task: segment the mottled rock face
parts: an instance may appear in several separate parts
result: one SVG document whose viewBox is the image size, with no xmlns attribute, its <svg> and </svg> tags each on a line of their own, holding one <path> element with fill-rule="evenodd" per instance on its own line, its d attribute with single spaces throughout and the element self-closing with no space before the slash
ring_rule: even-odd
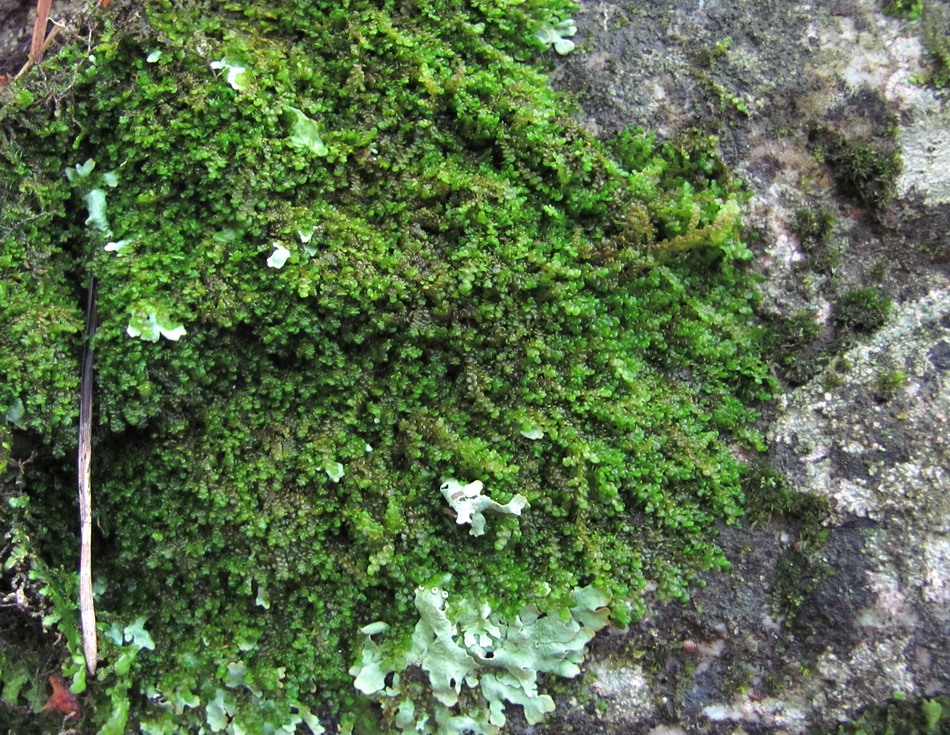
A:
<svg viewBox="0 0 950 735">
<path fill-rule="evenodd" d="M 920 300 L 899 306 L 884 327 L 868 339 L 845 353 L 843 358 L 850 366 L 840 385 L 830 390 L 817 379 L 784 398 L 778 418 L 771 429 L 775 454 L 799 489 L 828 497 L 832 504 L 835 524 L 845 523 L 852 518 L 868 519 L 876 524 L 889 522 L 931 533 L 947 533 L 950 499 L 946 495 L 945 472 L 950 455 L 946 436 L 950 398 L 944 354 L 950 341 L 950 289 L 936 289 Z"/>
<path fill-rule="evenodd" d="M 947 141 L 946 131 L 950 128 L 950 117 L 944 97 L 940 97 L 929 91 L 921 94 L 915 106 L 913 118 L 909 124 L 900 128 L 897 138 L 900 145 L 904 166 L 903 174 L 898 182 L 900 194 L 918 193 L 928 205 L 950 204 L 950 145 Z"/>
<path fill-rule="evenodd" d="M 18 69 L 15 65 L 24 63 L 29 46 L 30 32 L 30 13 L 31 7 L 30 3 L 20 2 L 13 0 L 3 0 L 0 4 L 0 56 L 3 62 L 0 66 L 3 74 L 17 73 Z"/>
<path fill-rule="evenodd" d="M 798 490 L 826 497 L 831 503 L 831 539 L 842 529 L 860 528 L 867 600 L 853 611 L 846 606 L 852 591 L 843 588 L 836 628 L 855 625 L 857 636 L 846 650 L 822 652 L 816 669 L 827 683 L 825 707 L 845 716 L 855 690 L 865 697 L 885 699 L 894 691 L 920 695 L 932 694 L 945 685 L 949 662 L 945 654 L 950 590 L 950 556 L 948 552 L 950 505 L 946 469 L 950 464 L 950 449 L 947 444 L 950 397 L 947 368 L 939 359 L 950 340 L 950 289 L 936 289 L 921 299 L 899 306 L 886 325 L 872 337 L 843 355 L 850 367 L 839 386 L 829 391 L 820 377 L 789 395 L 770 431 L 775 456 Z M 886 382 L 898 373 L 900 385 L 890 388 Z"/>
<path fill-rule="evenodd" d="M 898 692 L 912 699 L 945 694 L 950 686 L 950 497 L 948 432 L 950 351 L 950 298 L 946 271 L 950 226 L 950 142 L 947 94 L 914 81 L 927 75 L 928 63 L 919 22 L 889 18 L 870 0 L 827 3 L 687 2 L 582 3 L 577 52 L 554 70 L 555 85 L 582 94 L 581 121 L 603 136 L 633 124 L 671 134 L 694 126 L 717 131 L 725 154 L 753 191 L 745 213 L 747 225 L 758 231 L 764 314 L 781 319 L 806 313 L 815 335 L 808 349 L 790 358 L 801 370 L 779 372 L 789 379 L 768 426 L 769 463 L 786 478 L 795 493 L 827 500 L 824 543 L 812 558 L 802 551 L 801 528 L 780 514 L 722 536 L 734 565 L 730 574 L 713 577 L 688 607 L 668 607 L 622 634 L 600 637 L 593 648 L 588 694 L 562 713 L 573 732 L 731 732 L 796 733 L 834 725 Z M 894 300 L 882 324 L 849 329 L 843 316 L 857 289 Z M 820 211 L 829 222 L 822 254 L 802 231 L 800 211 Z M 885 180 L 872 181 L 855 163 L 872 164 L 872 151 L 897 163 Z M 879 184 L 889 192 L 881 199 L 868 195 Z"/>
</svg>

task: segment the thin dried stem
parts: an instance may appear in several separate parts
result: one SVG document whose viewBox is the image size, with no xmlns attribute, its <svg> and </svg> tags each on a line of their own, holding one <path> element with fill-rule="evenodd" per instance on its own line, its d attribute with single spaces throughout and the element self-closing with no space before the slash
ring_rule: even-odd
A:
<svg viewBox="0 0 950 735">
<path fill-rule="evenodd" d="M 63 30 L 62 22 L 52 21 L 54 25 L 53 29 L 46 38 L 40 50 L 40 58 L 50 46 L 59 33 Z M 24 65 L 13 79 L 18 79 L 24 75 L 39 59 L 35 57 L 31 53 Z"/>
<path fill-rule="evenodd" d="M 91 459 L 92 443 L 91 438 L 93 399 L 93 339 L 96 327 L 96 283 L 94 277 L 90 276 L 87 301 L 86 341 L 83 354 L 81 385 L 78 447 L 78 471 L 77 488 L 80 512 L 81 534 L 80 575 L 80 612 L 83 650 L 89 675 L 95 675 L 98 660 L 96 623 L 92 585 L 92 509 L 91 486 Z"/>
<path fill-rule="evenodd" d="M 37 0 L 36 15 L 32 37 L 30 53 L 33 63 L 38 63 L 41 59 L 45 49 L 46 33 L 52 2 L 52 0 Z"/>
</svg>

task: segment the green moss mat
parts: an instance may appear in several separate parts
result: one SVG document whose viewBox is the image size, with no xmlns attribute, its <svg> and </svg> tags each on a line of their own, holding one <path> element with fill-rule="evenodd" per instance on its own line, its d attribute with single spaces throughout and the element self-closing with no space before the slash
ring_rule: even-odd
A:
<svg viewBox="0 0 950 735">
<path fill-rule="evenodd" d="M 385 619 L 391 641 L 408 640 L 418 616 L 412 603 L 417 585 L 450 575 L 447 591 L 512 615 L 531 601 L 547 611 L 565 610 L 575 589 L 588 584 L 612 596 L 616 621 L 642 613 L 645 590 L 682 598 L 698 572 L 727 565 L 714 540 L 716 525 L 743 512 L 734 441 L 757 442 L 748 426 L 770 383 L 750 314 L 755 290 L 742 265 L 751 256 L 739 238 L 737 187 L 714 154 L 715 141 L 695 136 L 664 145 L 637 131 L 602 145 L 570 120 L 571 103 L 550 91 L 535 64 L 546 53 L 533 32 L 570 14 L 563 4 L 484 2 L 145 4 L 101 22 L 89 49 L 78 41 L 5 92 L 0 143 L 0 406 L 16 407 L 14 435 L 54 456 L 29 484 L 30 516 L 9 522 L 30 528 L 32 550 L 47 566 L 72 568 L 75 551 L 69 468 L 74 447 L 83 290 L 90 270 L 99 281 L 94 475 L 100 620 L 120 631 L 144 615 L 156 648 L 141 650 L 127 674 L 106 668 L 92 692 L 101 702 L 87 721 L 151 722 L 150 727 L 280 727 L 310 708 L 324 717 L 361 710 L 348 669 L 358 658 L 365 624 Z M 499 504 L 521 493 L 530 505 L 519 515 L 489 515 L 483 537 L 456 522 L 438 488 L 446 478 L 476 482 Z M 106 662 L 119 647 L 103 641 Z"/>
</svg>

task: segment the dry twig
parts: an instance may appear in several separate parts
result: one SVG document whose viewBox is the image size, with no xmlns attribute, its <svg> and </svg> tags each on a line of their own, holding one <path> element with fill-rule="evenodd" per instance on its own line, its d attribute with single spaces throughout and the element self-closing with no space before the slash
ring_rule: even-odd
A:
<svg viewBox="0 0 950 735">
<path fill-rule="evenodd" d="M 91 438 L 93 395 L 93 339 L 96 327 L 96 279 L 90 276 L 87 300 L 86 340 L 83 353 L 80 404 L 78 449 L 78 474 L 77 485 L 81 524 L 80 585 L 80 609 L 83 650 L 88 670 L 91 675 L 95 674 L 98 659 L 96 626 L 92 584 L 91 559 L 92 524 L 91 475 Z"/>
<path fill-rule="evenodd" d="M 36 14 L 30 50 L 30 55 L 33 63 L 39 63 L 46 47 L 46 31 L 51 8 L 52 0 L 37 0 Z"/>
</svg>

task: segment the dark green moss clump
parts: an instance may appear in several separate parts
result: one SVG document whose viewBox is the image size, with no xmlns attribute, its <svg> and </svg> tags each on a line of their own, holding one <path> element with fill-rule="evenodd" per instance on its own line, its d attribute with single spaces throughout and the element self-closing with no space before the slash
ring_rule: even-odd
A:
<svg viewBox="0 0 950 735">
<path fill-rule="evenodd" d="M 885 292 L 873 287 L 862 287 L 849 290 L 837 299 L 833 307 L 831 317 L 834 324 L 840 329 L 850 332 L 870 333 L 879 328 L 884 324 L 891 308 L 892 302 Z"/>
<path fill-rule="evenodd" d="M 896 188 L 896 183 L 902 168 L 902 162 L 891 132 L 881 131 L 874 140 L 867 142 L 847 139 L 844 135 L 828 130 L 816 130 L 811 133 L 812 143 L 819 156 L 830 168 L 836 182 L 843 193 L 854 198 L 870 211 L 874 217 L 880 217 L 889 201 L 893 198 Z M 862 103 L 873 105 L 873 101 Z"/>
<path fill-rule="evenodd" d="M 919 18 L 923 11 L 924 0 L 886 0 L 883 5 L 883 12 L 887 15 L 894 17 L 901 17 L 913 20 Z"/>
<path fill-rule="evenodd" d="M 785 618 L 787 626 L 793 625 L 804 603 L 831 571 L 822 554 L 828 535 L 828 529 L 823 525 L 829 514 L 827 499 L 795 491 L 784 477 L 763 462 L 752 466 L 743 479 L 749 519 L 753 524 L 780 519 L 787 523 L 796 541 L 788 546 L 778 560 L 774 583 L 770 593 L 770 601 L 779 615 Z"/>
<path fill-rule="evenodd" d="M 796 211 L 790 228 L 799 236 L 802 249 L 808 257 L 809 264 L 814 271 L 823 274 L 833 274 L 840 263 L 840 254 L 831 242 L 834 224 L 834 216 L 832 210 L 826 206 L 819 207 L 804 207 Z"/>
<path fill-rule="evenodd" d="M 830 208 L 826 206 L 812 208 L 806 207 L 796 210 L 793 220 L 792 227 L 793 231 L 797 233 L 801 239 L 803 248 L 809 253 L 818 248 L 827 246 L 833 229 L 834 221 L 834 215 Z"/>
<path fill-rule="evenodd" d="M 83 288 L 90 270 L 99 282 L 95 491 L 100 618 L 118 630 L 144 615 L 157 647 L 140 652 L 130 673 L 106 670 L 102 682 L 124 681 L 91 719 L 129 707 L 128 719 L 159 728 L 232 718 L 250 733 L 289 722 L 307 707 L 328 714 L 358 709 L 347 670 L 356 658 L 360 626 L 381 618 L 405 632 L 414 624 L 413 590 L 436 575 L 451 574 L 450 592 L 511 611 L 531 600 L 556 610 L 578 585 L 593 584 L 614 595 L 614 615 L 622 622 L 641 611 L 648 582 L 666 597 L 683 598 L 698 572 L 729 565 L 714 541 L 715 527 L 742 514 L 741 468 L 729 446 L 737 438 L 756 443 L 749 426 L 770 387 L 751 313 L 755 296 L 738 230 L 738 192 L 708 138 L 661 144 L 639 131 L 604 147 L 572 122 L 569 106 L 524 59 L 541 54 L 531 37 L 540 22 L 569 12 L 560 4 L 409 2 L 210 3 L 129 8 L 117 31 L 104 24 L 91 51 L 69 47 L 28 84 L 37 102 L 12 89 L 3 112 L 0 407 L 22 400 L 30 440 L 61 456 L 73 450 Z M 481 482 L 500 503 L 521 492 L 531 504 L 521 517 L 491 517 L 485 537 L 473 538 L 447 514 L 438 486 L 446 478 Z M 38 478 L 33 501 L 35 549 L 51 563 L 72 568 L 74 518 L 50 512 Z M 126 333 L 130 323 L 146 329 L 148 315 L 180 340 L 142 341 Z M 287 250 L 282 268 L 268 258 Z"/>
<path fill-rule="evenodd" d="M 787 318 L 776 323 L 769 332 L 769 351 L 770 359 L 779 377 L 784 381 L 792 385 L 802 385 L 819 372 L 825 360 L 820 356 L 821 348 L 814 346 L 821 331 L 816 312 L 810 310 L 804 310 L 795 313 Z"/>
<path fill-rule="evenodd" d="M 873 392 L 876 399 L 881 402 L 887 402 L 895 398 L 908 379 L 907 373 L 897 370 L 888 370 L 880 373 L 875 379 Z"/>
<path fill-rule="evenodd" d="M 835 735 L 945 735 L 950 732 L 950 697 L 940 696 L 932 698 L 916 699 L 895 698 L 887 703 L 867 708 L 851 722 L 840 726 L 835 731 Z"/>
</svg>

